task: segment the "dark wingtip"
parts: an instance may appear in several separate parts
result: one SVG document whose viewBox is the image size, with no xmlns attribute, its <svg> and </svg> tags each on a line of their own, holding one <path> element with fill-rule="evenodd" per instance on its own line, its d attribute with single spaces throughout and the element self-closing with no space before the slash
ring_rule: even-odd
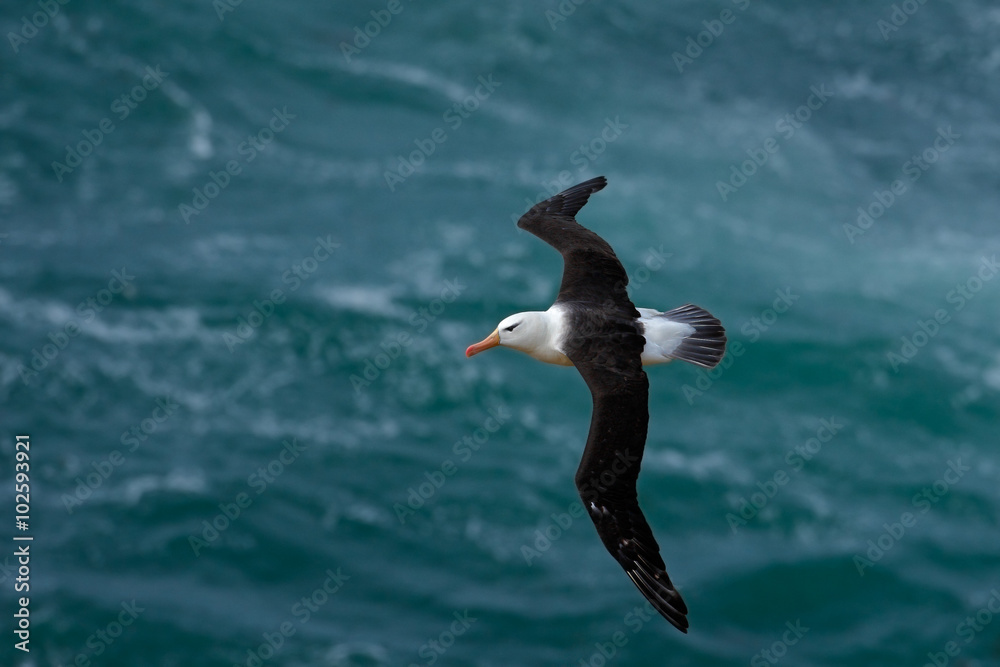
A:
<svg viewBox="0 0 1000 667">
<path fill-rule="evenodd" d="M 607 184 L 607 179 L 603 176 L 599 176 L 571 187 L 535 205 L 518 221 L 518 227 L 525 229 L 525 220 L 538 215 L 567 217 L 573 218 L 588 201 L 590 195 L 603 189 Z"/>
<path fill-rule="evenodd" d="M 673 585 L 664 569 L 653 565 L 644 564 L 643 559 L 637 559 L 632 568 L 625 566 L 626 572 L 633 583 L 656 611 L 677 629 L 686 634 L 688 630 L 689 624 L 687 617 L 688 609 L 680 594 Z"/>
<path fill-rule="evenodd" d="M 548 205 L 543 209 L 546 213 L 570 217 L 574 217 L 579 210 L 587 203 L 590 195 L 603 189 L 607 184 L 607 179 L 603 176 L 599 176 L 571 187 L 542 203 Z"/>
</svg>

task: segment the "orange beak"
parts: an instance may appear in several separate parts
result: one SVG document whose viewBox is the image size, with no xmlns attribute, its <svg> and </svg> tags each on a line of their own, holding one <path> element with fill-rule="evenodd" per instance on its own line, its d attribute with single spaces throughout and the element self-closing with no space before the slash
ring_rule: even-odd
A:
<svg viewBox="0 0 1000 667">
<path fill-rule="evenodd" d="M 466 356 L 470 357 L 500 344 L 500 339 L 499 330 L 495 329 L 487 338 L 480 342 L 469 346 L 466 351 Z"/>
</svg>

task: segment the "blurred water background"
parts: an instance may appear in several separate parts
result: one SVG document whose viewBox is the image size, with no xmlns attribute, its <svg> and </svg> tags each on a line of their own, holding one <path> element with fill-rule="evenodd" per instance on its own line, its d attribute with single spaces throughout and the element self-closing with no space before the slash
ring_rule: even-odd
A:
<svg viewBox="0 0 1000 667">
<path fill-rule="evenodd" d="M 848 665 L 1000 665 L 999 452 L 1000 347 L 997 213 L 1000 195 L 1000 8 L 986 0 L 799 2 L 765 0 L 497 3 L 152 1 L 7 2 L 0 26 L 0 444 L 2 664 L 37 667 L 61 665 Z M 587 435 L 591 398 L 578 374 L 501 349 L 467 360 L 462 353 L 510 312 L 547 308 L 556 293 L 561 263 L 557 253 L 513 225 L 532 202 L 599 173 L 610 180 L 579 217 L 612 244 L 631 276 L 635 303 L 664 310 L 692 301 L 716 313 L 730 332 L 726 366 L 710 376 L 682 363 L 651 370 L 650 434 L 639 487 L 640 501 L 691 612 L 687 637 L 641 609 L 644 601 L 600 543 L 589 520 L 564 518 L 577 498 L 572 479 Z M 14 441 L 19 433 L 31 437 L 30 654 L 15 649 Z"/>
</svg>

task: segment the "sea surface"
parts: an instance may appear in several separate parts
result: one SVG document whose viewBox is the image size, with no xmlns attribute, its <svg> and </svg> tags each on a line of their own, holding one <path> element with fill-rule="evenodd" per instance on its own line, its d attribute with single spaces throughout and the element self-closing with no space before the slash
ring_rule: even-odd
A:
<svg viewBox="0 0 1000 667">
<path fill-rule="evenodd" d="M 5 3 L 0 20 L 0 540 L 0 664 L 16 666 L 461 666 L 1000 665 L 1000 226 L 1000 9 L 992 0 L 779 1 L 307 2 L 38 0 Z M 635 304 L 664 310 L 691 302 L 719 316 L 730 335 L 728 357 L 712 374 L 679 362 L 650 370 L 650 431 L 637 493 L 672 577 L 690 608 L 690 634 L 683 635 L 653 614 L 581 514 L 573 478 L 587 434 L 592 400 L 578 373 L 499 348 L 467 360 L 463 351 L 515 311 L 547 309 L 560 283 L 559 254 L 513 224 L 532 202 L 598 174 L 609 180 L 578 217 L 613 246 L 630 276 Z M 28 436 L 30 508 L 23 530 L 15 524 L 17 436 Z M 28 653 L 16 647 L 21 597 L 28 597 Z M 26 544 L 31 555 L 23 573 L 14 551 Z"/>
</svg>

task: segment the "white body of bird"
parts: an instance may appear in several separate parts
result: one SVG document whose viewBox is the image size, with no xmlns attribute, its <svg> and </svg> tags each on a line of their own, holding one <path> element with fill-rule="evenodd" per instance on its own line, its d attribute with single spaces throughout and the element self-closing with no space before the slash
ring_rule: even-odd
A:
<svg viewBox="0 0 1000 667">
<path fill-rule="evenodd" d="M 568 336 L 567 319 L 562 305 L 553 305 L 548 311 L 531 311 L 514 314 L 502 320 L 489 340 L 496 336 L 494 344 L 518 350 L 540 361 L 552 364 L 569 366 L 574 365 L 563 351 L 562 343 Z M 646 341 L 641 358 L 644 366 L 667 363 L 679 357 L 673 356 L 685 338 L 696 332 L 695 327 L 687 323 L 670 319 L 668 314 L 650 308 L 636 308 L 640 314 L 639 323 Z"/>
</svg>

